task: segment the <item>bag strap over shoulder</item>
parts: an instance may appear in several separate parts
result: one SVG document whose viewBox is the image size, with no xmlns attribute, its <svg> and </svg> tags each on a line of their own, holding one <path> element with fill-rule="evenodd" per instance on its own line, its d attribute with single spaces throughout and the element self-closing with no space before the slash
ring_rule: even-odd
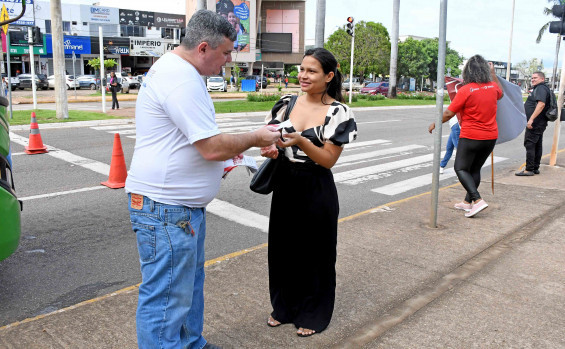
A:
<svg viewBox="0 0 565 349">
<path fill-rule="evenodd" d="M 291 112 L 294 107 L 295 104 L 298 97 L 299 96 L 293 95 L 290 100 L 285 111 L 283 121 L 288 120 Z"/>
</svg>

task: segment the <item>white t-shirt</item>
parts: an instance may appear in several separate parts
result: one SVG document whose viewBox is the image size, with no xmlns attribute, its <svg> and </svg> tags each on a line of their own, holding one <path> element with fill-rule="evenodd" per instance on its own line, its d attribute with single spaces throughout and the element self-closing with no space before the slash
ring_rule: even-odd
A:
<svg viewBox="0 0 565 349">
<path fill-rule="evenodd" d="M 221 133 L 216 123 L 214 107 L 203 80 L 195 68 L 185 60 L 173 53 L 165 53 L 152 67 L 141 85 L 136 104 L 136 145 L 125 188 L 126 192 L 141 194 L 161 203 L 191 207 L 205 207 L 216 195 L 219 189 L 223 168 L 223 162 L 205 160 L 192 143 Z"/>
</svg>

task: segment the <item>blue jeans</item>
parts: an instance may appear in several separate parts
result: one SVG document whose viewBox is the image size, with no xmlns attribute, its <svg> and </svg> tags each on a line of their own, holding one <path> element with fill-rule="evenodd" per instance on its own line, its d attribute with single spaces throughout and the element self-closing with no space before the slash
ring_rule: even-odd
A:
<svg viewBox="0 0 565 349">
<path fill-rule="evenodd" d="M 136 235 L 141 267 L 142 281 L 140 286 L 136 318 L 137 336 L 139 348 L 195 348 L 200 349 L 207 343 L 202 335 L 204 316 L 204 268 L 205 258 L 204 254 L 205 226 L 205 209 L 163 204 L 145 197 L 132 208 L 131 195 L 129 194 L 129 209 L 132 228 Z"/>
<path fill-rule="evenodd" d="M 454 148 L 457 148 L 459 140 L 460 132 L 460 127 L 458 123 L 456 123 L 456 124 L 452 126 L 446 147 L 446 152 L 440 164 L 440 167 L 444 168 L 446 166 L 452 155 Z"/>
</svg>

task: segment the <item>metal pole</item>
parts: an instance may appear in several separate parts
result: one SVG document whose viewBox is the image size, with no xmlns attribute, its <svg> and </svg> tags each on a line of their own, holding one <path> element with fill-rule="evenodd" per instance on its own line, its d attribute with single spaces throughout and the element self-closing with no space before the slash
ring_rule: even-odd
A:
<svg viewBox="0 0 565 349">
<path fill-rule="evenodd" d="M 103 40 L 103 30 L 102 26 L 99 26 L 99 38 L 100 60 L 100 82 L 102 101 L 102 112 L 106 114 L 105 86 L 106 87 L 104 83 L 104 61 Z"/>
<path fill-rule="evenodd" d="M 558 117 L 555 123 L 552 148 L 550 155 L 549 166 L 556 166 L 557 155 L 560 133 L 560 116 L 562 112 L 564 100 L 565 78 L 565 58 L 562 61 L 562 67 L 560 77 L 560 84 L 558 98 L 557 102 L 558 110 Z M 565 52 L 563 56 L 565 57 Z"/>
<path fill-rule="evenodd" d="M 315 47 L 323 48 L 324 44 L 324 31 L 325 27 L 326 5 L 326 0 L 317 0 L 316 18 L 315 33 Z"/>
<path fill-rule="evenodd" d="M 507 65 L 506 80 L 510 81 L 511 61 L 512 44 L 513 34 L 514 15 L 515 9 L 515 0 L 513 0 L 512 9 L 512 14 L 511 27 L 509 43 L 509 48 Z"/>
<path fill-rule="evenodd" d="M 74 85 L 73 83 L 74 89 L 75 99 L 77 99 L 76 87 L 77 83 L 77 78 L 75 68 L 76 59 L 76 55 L 74 51 L 73 52 L 72 56 L 73 58 L 73 69 Z"/>
<path fill-rule="evenodd" d="M 353 76 L 353 70 L 354 50 L 354 44 L 355 32 L 353 27 L 353 32 L 351 42 L 351 55 L 350 68 L 349 87 L 349 104 L 353 103 L 352 102 L 352 96 Z"/>
<path fill-rule="evenodd" d="M 7 41 L 7 54 L 8 70 L 7 72 L 9 87 L 8 91 L 9 95 L 9 103 L 10 119 L 14 118 L 13 117 L 12 102 L 12 98 L 11 77 L 11 71 L 10 40 L 10 32 L 8 31 L 6 35 Z"/>
<path fill-rule="evenodd" d="M 390 73 L 389 90 L 387 96 L 389 98 L 396 98 L 397 94 L 397 77 L 398 55 L 399 24 L 399 14 L 400 0 L 393 0 L 393 17 L 391 33 L 391 45 L 390 68 Z"/>
<path fill-rule="evenodd" d="M 261 74 L 260 83 L 260 92 L 261 94 L 263 89 L 262 86 L 262 82 L 264 71 L 264 65 L 262 64 Z"/>
<path fill-rule="evenodd" d="M 433 170 L 432 183 L 430 227 L 437 228 L 437 216 L 439 185 L 439 172 L 441 152 L 443 105 L 445 77 L 446 39 L 447 4 L 447 0 L 441 0 L 440 13 L 438 56 L 437 81 L 436 104 L 438 116 L 436 122 L 434 145 Z"/>
<path fill-rule="evenodd" d="M 32 28 L 28 26 L 28 40 L 29 46 L 30 62 L 30 66 L 32 81 L 32 86 L 33 106 L 34 110 L 37 109 L 37 102 L 35 74 L 34 60 L 33 43 L 33 39 Z"/>
</svg>

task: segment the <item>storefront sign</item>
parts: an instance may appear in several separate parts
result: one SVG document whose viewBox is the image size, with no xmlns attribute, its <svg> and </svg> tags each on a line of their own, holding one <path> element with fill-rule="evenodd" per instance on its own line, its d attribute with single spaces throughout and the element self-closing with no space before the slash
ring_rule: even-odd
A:
<svg viewBox="0 0 565 349">
<path fill-rule="evenodd" d="M 67 54 L 72 55 L 73 51 L 76 54 L 91 54 L 91 44 L 90 37 L 74 36 L 64 36 L 63 41 L 64 53 Z M 47 50 L 48 53 L 52 53 L 52 36 L 46 33 L 45 38 Z"/>
<path fill-rule="evenodd" d="M 86 22 L 108 24 L 119 24 L 119 12 L 117 8 L 113 8 L 94 6 L 80 5 L 81 19 L 82 22 Z"/>
<path fill-rule="evenodd" d="M 33 12 L 33 7 L 36 1 L 32 0 L 26 0 L 26 11 L 24 15 L 17 21 L 10 24 L 11 25 L 34 26 L 35 24 Z M 20 15 L 22 10 L 22 0 L 0 0 L 0 8 L 1 4 L 5 4 L 8 14 L 9 18 L 14 18 Z"/>
<path fill-rule="evenodd" d="M 175 48 L 180 45 L 177 43 L 173 43 L 173 40 L 168 39 L 164 39 L 166 40 L 163 40 L 165 45 L 165 53 L 166 53 L 175 49 Z"/>
<path fill-rule="evenodd" d="M 119 23 L 122 25 L 128 25 L 145 26 L 150 27 L 154 26 L 154 12 L 141 11 L 124 9 L 119 9 Z"/>
<path fill-rule="evenodd" d="M 155 13 L 154 16 L 155 22 L 155 26 L 159 28 L 181 28 L 185 27 L 185 16 L 183 15 L 170 14 L 160 13 Z"/>
<path fill-rule="evenodd" d="M 104 53 L 108 54 L 129 55 L 129 46 L 130 42 L 129 38 L 115 37 L 104 37 L 103 42 Z M 99 37 L 90 37 L 91 43 L 91 54 L 99 54 Z"/>
<path fill-rule="evenodd" d="M 149 38 L 137 37 L 130 37 L 130 56 L 147 56 L 158 57 L 162 56 L 165 52 L 165 43 L 160 39 Z"/>
<path fill-rule="evenodd" d="M 26 46 L 14 46 L 10 45 L 10 54 L 13 55 L 25 55 L 29 54 L 29 46 L 25 47 Z M 44 40 L 44 45 L 41 47 L 33 47 L 33 50 L 34 54 L 39 55 L 45 55 L 47 54 L 47 50 L 45 46 L 45 42 Z"/>
</svg>

